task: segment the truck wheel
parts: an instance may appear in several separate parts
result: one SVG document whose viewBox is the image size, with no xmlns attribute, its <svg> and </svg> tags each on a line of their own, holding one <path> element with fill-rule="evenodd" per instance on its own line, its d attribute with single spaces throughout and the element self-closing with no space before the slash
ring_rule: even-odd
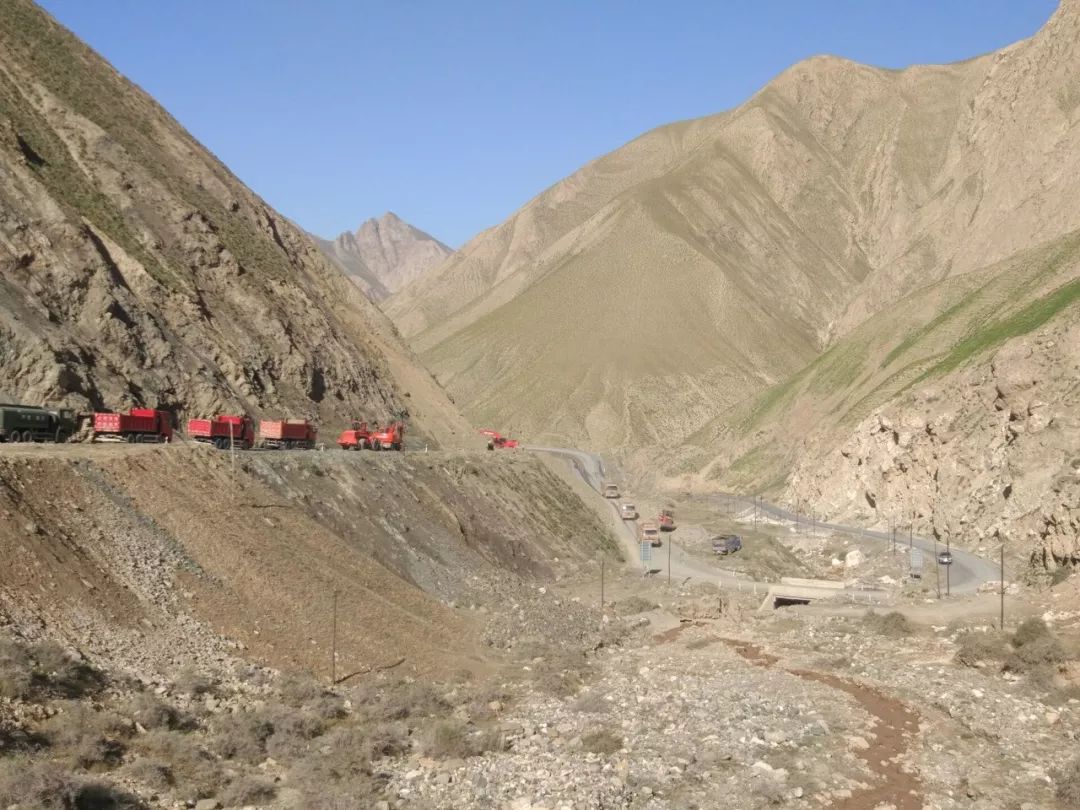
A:
<svg viewBox="0 0 1080 810">
<path fill-rule="evenodd" d="M 397 451 L 401 451 L 403 445 L 399 442 L 393 444 L 393 450 Z"/>
<path fill-rule="evenodd" d="M 126 434 L 124 438 L 126 442 L 131 443 L 135 443 L 138 439 L 137 434 Z"/>
<path fill-rule="evenodd" d="M 63 430 L 58 428 L 54 434 L 53 441 L 58 444 L 66 442 L 67 437 Z"/>
<path fill-rule="evenodd" d="M 19 431 L 12 431 L 9 435 L 9 442 L 14 443 L 18 443 L 22 441 L 22 437 Z"/>
</svg>

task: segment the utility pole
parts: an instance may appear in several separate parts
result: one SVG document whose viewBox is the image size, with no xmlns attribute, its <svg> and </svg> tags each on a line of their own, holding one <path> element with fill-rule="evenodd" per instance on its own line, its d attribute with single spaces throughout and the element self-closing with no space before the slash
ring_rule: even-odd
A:
<svg viewBox="0 0 1080 810">
<path fill-rule="evenodd" d="M 754 523 L 755 531 L 757 530 L 759 517 L 758 514 L 758 496 L 753 496 L 754 510 Z"/>
<path fill-rule="evenodd" d="M 671 562 L 672 546 L 673 544 L 670 535 L 667 544 L 667 583 L 670 588 L 671 582 Z"/>
<path fill-rule="evenodd" d="M 337 617 L 337 605 L 338 591 L 334 588 L 332 599 L 332 633 L 331 656 L 331 685 L 336 684 L 336 639 Z"/>
<path fill-rule="evenodd" d="M 1004 629 L 1005 608 L 1004 603 L 1005 588 L 1004 571 L 1004 540 L 1001 545 L 1000 556 L 1000 571 L 999 575 L 1000 583 L 1000 617 L 999 628 L 1003 633 Z"/>
<path fill-rule="evenodd" d="M 940 587 L 940 570 L 941 566 L 938 557 L 938 548 L 936 528 L 934 530 L 934 564 L 936 583 L 937 598 L 940 600 L 941 596 Z"/>
<path fill-rule="evenodd" d="M 601 581 L 600 608 L 602 612 L 605 601 L 605 571 L 606 559 L 601 559 Z"/>
<path fill-rule="evenodd" d="M 952 559 L 951 552 L 951 535 L 946 535 L 947 553 L 949 561 L 949 565 L 946 566 L 946 584 L 947 588 L 946 593 L 947 597 L 951 596 L 951 577 L 950 575 Z"/>
</svg>

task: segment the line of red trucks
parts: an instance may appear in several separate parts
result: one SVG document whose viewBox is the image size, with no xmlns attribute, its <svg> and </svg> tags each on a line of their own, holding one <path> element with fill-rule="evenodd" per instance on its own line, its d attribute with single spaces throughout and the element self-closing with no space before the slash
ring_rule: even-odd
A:
<svg viewBox="0 0 1080 810">
<path fill-rule="evenodd" d="M 219 449 L 250 449 L 256 446 L 271 449 L 311 449 L 315 447 L 318 435 L 317 427 L 305 419 L 261 420 L 256 433 L 254 421 L 248 415 L 220 415 L 212 418 L 195 418 L 188 421 L 186 433 L 192 440 L 213 445 Z M 93 413 L 93 441 L 111 441 L 163 443 L 172 441 L 174 433 L 171 416 L 167 411 L 134 408 L 126 413 Z M 352 429 L 344 431 L 338 438 L 338 445 L 344 449 L 402 450 L 406 425 L 399 420 L 383 426 L 368 427 L 367 422 L 354 422 Z"/>
</svg>

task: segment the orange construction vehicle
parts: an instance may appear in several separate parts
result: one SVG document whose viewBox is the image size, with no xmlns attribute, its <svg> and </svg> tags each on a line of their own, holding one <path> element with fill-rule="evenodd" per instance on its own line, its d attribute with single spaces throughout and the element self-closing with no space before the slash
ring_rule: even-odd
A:
<svg viewBox="0 0 1080 810">
<path fill-rule="evenodd" d="M 397 421 L 370 433 L 370 448 L 375 451 L 384 450 L 393 450 L 398 451 L 402 450 L 405 428 L 404 422 Z"/>
<path fill-rule="evenodd" d="M 480 434 L 488 437 L 487 450 L 504 449 L 511 449 L 519 447 L 518 440 L 508 438 L 503 436 L 497 432 L 489 429 L 479 430 Z"/>
<path fill-rule="evenodd" d="M 372 434 L 366 421 L 354 421 L 351 428 L 344 431 L 338 437 L 337 444 L 343 449 L 350 450 L 356 450 L 369 449 L 371 446 L 371 438 Z"/>
</svg>

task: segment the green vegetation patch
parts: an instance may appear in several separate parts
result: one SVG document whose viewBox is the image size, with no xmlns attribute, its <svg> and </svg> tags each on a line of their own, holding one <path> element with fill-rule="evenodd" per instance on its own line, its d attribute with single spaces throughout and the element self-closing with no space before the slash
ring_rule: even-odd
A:
<svg viewBox="0 0 1080 810">
<path fill-rule="evenodd" d="M 1031 332 L 1039 328 L 1063 311 L 1080 301 L 1080 279 L 1075 279 L 1009 316 L 986 324 L 957 344 L 933 366 L 918 377 L 913 384 L 933 376 L 937 376 L 952 371 L 973 357 L 995 348 L 1008 340 Z"/>
</svg>

